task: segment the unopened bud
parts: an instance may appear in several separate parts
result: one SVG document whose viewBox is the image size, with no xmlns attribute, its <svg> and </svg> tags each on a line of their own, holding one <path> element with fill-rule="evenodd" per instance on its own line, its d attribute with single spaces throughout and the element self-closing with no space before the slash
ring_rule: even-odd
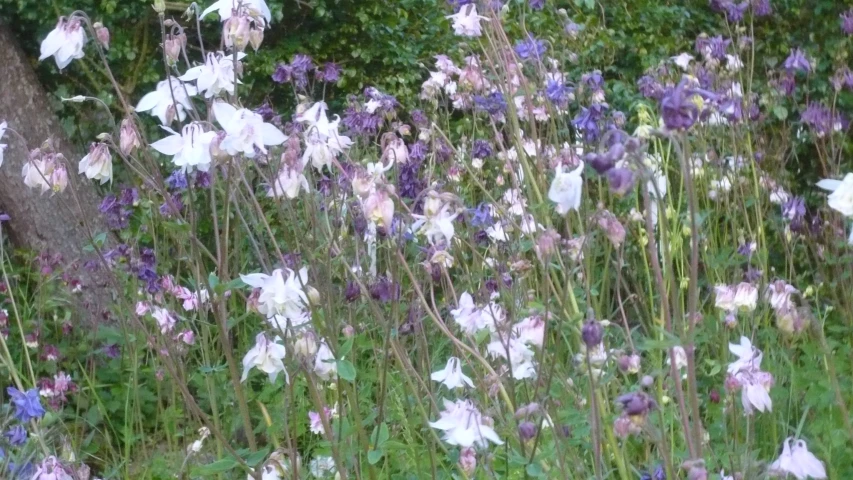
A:
<svg viewBox="0 0 853 480">
<path fill-rule="evenodd" d="M 320 299 L 320 294 L 317 289 L 309 285 L 306 289 L 307 296 L 311 305 L 319 305 Z"/>
<path fill-rule="evenodd" d="M 583 325 L 582 332 L 582 338 L 585 345 L 590 348 L 594 347 L 601 343 L 603 336 L 603 329 L 599 323 L 595 320 L 589 320 Z"/>
<path fill-rule="evenodd" d="M 249 42 L 251 23 L 250 18 L 244 15 L 239 16 L 232 16 L 223 24 L 223 37 L 226 47 L 230 49 L 235 49 L 240 52 L 244 51 Z"/>
<path fill-rule="evenodd" d="M 257 25 L 250 29 L 249 34 L 249 42 L 254 50 L 257 51 L 260 47 L 263 41 L 264 37 L 264 32 L 262 28 Z"/>
<path fill-rule="evenodd" d="M 176 64 L 180 56 L 182 45 L 181 39 L 174 37 L 168 36 L 163 45 L 164 50 L 167 62 L 170 66 Z"/>
<path fill-rule="evenodd" d="M 109 133 L 103 132 L 96 136 L 96 139 L 103 142 L 111 138 L 111 136 Z"/>
<path fill-rule="evenodd" d="M 108 29 L 104 25 L 99 22 L 93 23 L 93 28 L 95 32 L 96 37 L 98 41 L 105 49 L 109 49 L 110 41 L 110 33 Z"/>
<path fill-rule="evenodd" d="M 152 6 L 155 12 L 156 12 L 161 15 L 163 15 L 165 11 L 165 1 L 163 0 L 154 0 L 154 2 Z"/>
<path fill-rule="evenodd" d="M 518 429 L 519 436 L 522 441 L 527 441 L 533 439 L 536 435 L 537 429 L 535 424 L 529 421 L 524 421 L 519 424 Z"/>
<path fill-rule="evenodd" d="M 319 346 L 316 341 L 315 336 L 312 332 L 305 332 L 294 344 L 294 350 L 297 356 L 308 359 L 312 358 L 317 352 Z"/>
<path fill-rule="evenodd" d="M 137 131 L 131 119 L 126 117 L 121 123 L 120 132 L 120 151 L 125 155 L 129 155 L 135 149 L 141 147 L 141 142 Z"/>
<path fill-rule="evenodd" d="M 86 101 L 87 97 L 81 95 L 77 95 L 69 98 L 61 98 L 61 101 L 66 102 L 77 103 L 81 103 L 85 101 Z"/>
<path fill-rule="evenodd" d="M 166 123 L 167 125 L 171 125 L 175 119 L 177 115 L 177 111 L 175 105 L 171 104 L 167 107 L 166 112 Z"/>
</svg>

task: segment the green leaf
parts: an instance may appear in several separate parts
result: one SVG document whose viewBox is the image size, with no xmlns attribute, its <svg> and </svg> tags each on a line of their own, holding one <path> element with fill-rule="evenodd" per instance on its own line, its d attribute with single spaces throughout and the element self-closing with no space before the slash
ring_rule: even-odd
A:
<svg viewBox="0 0 853 480">
<path fill-rule="evenodd" d="M 547 475 L 542 468 L 538 463 L 531 463 L 527 465 L 526 470 L 527 474 L 533 477 L 544 477 Z"/>
<path fill-rule="evenodd" d="M 345 342 L 338 350 L 337 353 L 338 356 L 343 357 L 347 356 L 351 351 L 353 346 L 353 342 L 354 338 L 350 336 Z"/>
<path fill-rule="evenodd" d="M 356 377 L 356 370 L 354 366 L 350 361 L 346 360 L 339 360 L 336 362 L 338 375 L 343 379 L 350 382 L 354 381 Z"/>
<path fill-rule="evenodd" d="M 222 473 L 231 470 L 239 465 L 237 461 L 232 457 L 228 457 L 214 462 L 212 463 L 195 467 L 191 471 L 191 475 L 198 477 L 205 477 L 219 473 Z"/>
<path fill-rule="evenodd" d="M 390 437 L 389 430 L 387 425 L 384 421 L 379 428 L 379 432 L 378 445 L 383 446 L 387 442 Z"/>
<path fill-rule="evenodd" d="M 220 282 L 218 277 L 215 273 L 211 272 L 208 277 L 208 282 L 211 288 L 215 291 Z"/>
<path fill-rule="evenodd" d="M 260 450 L 254 452 L 245 457 L 245 461 L 250 467 L 254 467 L 260 464 L 268 455 L 272 447 L 268 446 Z"/>
<path fill-rule="evenodd" d="M 383 456 L 383 451 L 379 450 L 370 450 L 368 453 L 368 462 L 372 465 L 374 465 L 380 461 Z"/>
<path fill-rule="evenodd" d="M 776 117 L 780 120 L 784 120 L 788 117 L 788 112 L 786 108 L 782 105 L 778 105 L 773 107 L 773 112 Z"/>
</svg>

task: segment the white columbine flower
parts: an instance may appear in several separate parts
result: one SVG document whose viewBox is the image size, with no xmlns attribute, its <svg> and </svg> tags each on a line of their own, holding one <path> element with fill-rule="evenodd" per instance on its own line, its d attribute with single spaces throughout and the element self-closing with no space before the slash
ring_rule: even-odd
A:
<svg viewBox="0 0 853 480">
<path fill-rule="evenodd" d="M 282 164 L 277 177 L 273 183 L 267 190 L 267 197 L 276 198 L 284 196 L 289 199 L 296 199 L 301 191 L 309 192 L 309 185 L 307 179 L 303 173 L 301 168 L 293 168 L 283 163 Z"/>
<path fill-rule="evenodd" d="M 450 389 L 454 389 L 462 386 L 465 384 L 472 388 L 474 387 L 472 380 L 462 372 L 460 359 L 456 357 L 450 357 L 447 362 L 445 368 L 432 373 L 430 378 L 435 381 L 443 384 Z"/>
<path fill-rule="evenodd" d="M 107 145 L 103 143 L 93 143 L 90 148 L 89 153 L 80 160 L 78 173 L 85 174 L 87 178 L 98 181 L 102 184 L 112 180 L 112 159 Z"/>
<path fill-rule="evenodd" d="M 138 113 L 150 111 L 150 114 L 159 118 L 162 125 L 170 125 L 175 118 L 182 122 L 186 117 L 186 110 L 193 109 L 189 97 L 198 94 L 195 86 L 182 83 L 178 78 L 170 77 L 158 83 L 155 91 L 148 93 L 141 98 L 135 109 Z"/>
<path fill-rule="evenodd" d="M 800 439 L 795 441 L 791 436 L 783 442 L 783 449 L 780 457 L 771 464 L 769 469 L 772 474 L 786 476 L 789 474 L 795 477 L 799 480 L 810 478 L 819 479 L 823 479 L 827 478 L 826 470 L 822 462 L 813 454 L 809 451 L 805 442 Z"/>
<path fill-rule="evenodd" d="M 727 312 L 734 312 L 737 310 L 737 306 L 735 302 L 735 297 L 736 289 L 724 284 L 719 284 L 714 287 L 715 295 L 715 306 Z"/>
<path fill-rule="evenodd" d="M 507 361 L 510 367 L 513 379 L 520 380 L 536 377 L 536 366 L 534 362 L 535 353 L 521 340 L 513 336 L 503 339 L 496 334 L 486 348 L 492 358 L 501 358 Z"/>
<path fill-rule="evenodd" d="M 54 56 L 56 63 L 60 70 L 66 67 L 74 59 L 78 59 L 84 56 L 83 48 L 87 40 L 84 28 L 80 19 L 73 17 L 69 19 L 61 16 L 56 26 L 41 43 L 39 62 L 47 58 L 47 57 Z"/>
<path fill-rule="evenodd" d="M 210 153 L 210 144 L 217 134 L 213 131 L 205 132 L 202 124 L 194 122 L 184 126 L 180 134 L 165 125 L 160 127 L 172 134 L 153 143 L 150 146 L 162 154 L 173 156 L 172 163 L 186 173 L 196 169 L 205 172 L 209 170 L 212 160 Z"/>
<path fill-rule="evenodd" d="M 330 122 L 326 113 L 327 107 L 324 102 L 316 102 L 304 112 L 296 117 L 297 121 L 306 125 L 304 135 L 306 146 L 302 160 L 304 165 L 310 160 L 315 169 L 320 170 L 325 166 L 331 166 L 333 159 L 351 146 L 353 142 L 348 136 L 340 135 L 338 131 L 340 119 L 336 114 L 335 120 Z"/>
<path fill-rule="evenodd" d="M 832 192 L 828 197 L 828 203 L 831 208 L 839 212 L 846 217 L 853 217 L 853 173 L 848 173 L 842 180 L 824 179 L 818 182 L 817 186 L 828 191 Z"/>
<path fill-rule="evenodd" d="M 250 370 L 254 367 L 269 375 L 270 381 L 274 383 L 280 371 L 285 373 L 286 382 L 290 382 L 283 363 L 286 352 L 284 346 L 278 343 L 279 337 L 277 337 L 272 341 L 268 340 L 264 333 L 259 333 L 256 337 L 256 343 L 254 347 L 247 352 L 243 359 L 243 371 L 241 382 L 246 380 Z"/>
<path fill-rule="evenodd" d="M 281 145 L 287 138 L 280 130 L 271 124 L 264 122 L 261 115 L 244 108 L 238 109 L 224 102 L 216 102 L 213 106 L 213 111 L 216 119 L 226 132 L 226 136 L 219 146 L 230 155 L 244 154 L 248 158 L 254 158 L 256 148 L 262 153 L 267 154 L 266 146 Z"/>
<path fill-rule="evenodd" d="M 738 357 L 738 360 L 732 363 L 728 367 L 728 372 L 734 374 L 742 370 L 759 369 L 763 357 L 761 351 L 753 346 L 749 338 L 742 336 L 739 344 L 729 343 L 729 349 L 731 353 Z"/>
<path fill-rule="evenodd" d="M 276 269 L 269 275 L 259 273 L 240 276 L 242 281 L 248 285 L 262 290 L 258 299 L 258 311 L 269 318 L 275 315 L 282 315 L 289 319 L 302 318 L 308 305 L 308 300 L 302 286 L 307 283 L 307 268 L 303 267 L 299 272 L 299 276 L 293 271 L 289 269 Z M 285 271 L 289 277 L 285 280 L 284 275 Z"/>
<path fill-rule="evenodd" d="M 440 413 L 440 417 L 437 421 L 428 423 L 432 427 L 444 431 L 444 440 L 449 444 L 464 447 L 471 447 L 475 445 L 485 448 L 491 442 L 497 445 L 502 445 L 503 443 L 494 430 L 490 421 L 486 421 L 470 400 L 459 400 L 452 402 L 445 399 L 444 404 L 445 410 Z"/>
<path fill-rule="evenodd" d="M 671 60 L 680 68 L 685 71 L 689 70 L 690 63 L 694 60 L 693 56 L 685 52 L 684 52 L 676 56 L 671 57 Z"/>
<path fill-rule="evenodd" d="M 758 291 L 756 287 L 750 283 L 746 282 L 741 282 L 737 287 L 736 292 L 735 290 L 734 304 L 738 309 L 749 312 L 755 310 L 758 298 Z"/>
<path fill-rule="evenodd" d="M 161 334 L 166 334 L 172 331 L 176 323 L 176 319 L 167 309 L 159 307 L 155 307 L 151 314 L 157 323 L 159 328 L 160 328 Z"/>
<path fill-rule="evenodd" d="M 191 68 L 182 76 L 179 79 L 186 82 L 191 81 L 196 81 L 196 86 L 199 92 L 204 92 L 204 97 L 208 99 L 224 91 L 232 95 L 234 94 L 234 86 L 236 78 L 234 68 L 233 55 L 224 54 L 223 52 L 209 52 L 204 64 Z M 240 51 L 237 55 L 238 62 L 247 55 Z M 238 79 L 236 83 L 242 83 Z"/>
<path fill-rule="evenodd" d="M 262 17 L 267 23 L 271 22 L 271 11 L 264 0 L 218 0 L 203 11 L 199 18 L 202 19 L 211 12 L 217 11 L 222 22 L 230 19 L 234 10 L 241 6 L 247 8 L 250 15 L 254 17 Z"/>
<path fill-rule="evenodd" d="M 778 311 L 781 310 L 788 310 L 794 306 L 791 296 L 799 291 L 796 288 L 782 280 L 777 280 L 766 287 L 765 295 L 773 308 Z"/>
<path fill-rule="evenodd" d="M 573 170 L 567 172 L 562 165 L 557 168 L 556 174 L 549 189 L 548 198 L 557 204 L 556 209 L 557 213 L 561 215 L 565 215 L 571 210 L 578 211 L 581 203 L 583 180 L 581 176 L 584 166 L 584 162 L 580 162 L 579 166 Z"/>
<path fill-rule="evenodd" d="M 438 195 L 430 193 L 424 201 L 423 210 L 423 215 L 415 214 L 411 215 L 417 220 L 411 226 L 412 231 L 426 236 L 429 242 L 434 245 L 443 240 L 449 246 L 455 233 L 455 229 L 453 222 L 459 213 L 448 203 L 444 203 Z"/>
<path fill-rule="evenodd" d="M 446 18 L 454 20 L 452 26 L 456 35 L 468 37 L 479 37 L 482 33 L 480 22 L 482 20 L 490 21 L 489 18 L 478 15 L 475 4 L 469 4 L 461 7 L 459 11 L 452 15 L 446 16 Z"/>
<path fill-rule="evenodd" d="M 314 371 L 318 376 L 320 378 L 327 381 L 334 380 L 337 376 L 337 365 L 336 360 L 326 342 L 322 340 L 315 356 L 314 367 Z"/>
</svg>

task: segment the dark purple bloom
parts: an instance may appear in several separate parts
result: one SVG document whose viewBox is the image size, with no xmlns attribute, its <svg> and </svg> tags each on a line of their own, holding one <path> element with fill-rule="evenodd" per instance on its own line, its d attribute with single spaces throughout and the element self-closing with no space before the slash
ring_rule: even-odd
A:
<svg viewBox="0 0 853 480">
<path fill-rule="evenodd" d="M 728 21 L 736 23 L 742 21 L 744 17 L 745 11 L 749 8 L 749 4 L 746 0 L 738 4 L 733 2 L 729 1 L 724 6 L 726 17 Z"/>
<path fill-rule="evenodd" d="M 429 120 L 422 110 L 415 110 L 411 112 L 411 117 L 412 121 L 417 127 L 422 128 L 429 126 Z"/>
<path fill-rule="evenodd" d="M 718 60 L 725 60 L 728 47 L 731 43 L 731 39 L 726 39 L 722 36 L 718 36 L 710 38 L 699 36 L 696 41 L 696 48 L 698 52 L 708 57 Z"/>
<path fill-rule="evenodd" d="M 399 105 L 399 103 L 395 97 L 389 94 L 384 93 L 373 87 L 367 87 L 364 92 L 365 97 L 379 103 L 376 113 L 392 113 Z"/>
<path fill-rule="evenodd" d="M 507 108 L 507 104 L 502 93 L 497 91 L 485 96 L 475 95 L 474 100 L 475 110 L 486 112 L 494 119 L 502 118 Z"/>
<path fill-rule="evenodd" d="M 360 295 L 360 288 L 358 284 L 353 281 L 348 281 L 345 288 L 344 295 L 347 302 L 352 302 L 358 299 Z"/>
<path fill-rule="evenodd" d="M 591 152 L 584 155 L 583 159 L 585 163 L 589 164 L 598 174 L 602 175 L 614 167 L 615 164 L 607 154 L 600 154 L 595 152 Z"/>
<path fill-rule="evenodd" d="M 532 439 L 536 436 L 537 430 L 536 425 L 532 422 L 528 421 L 524 421 L 519 424 L 518 428 L 518 432 L 519 436 L 522 441 L 527 441 Z"/>
<path fill-rule="evenodd" d="M 770 0 L 752 0 L 753 13 L 755 17 L 763 17 L 772 15 L 773 12 Z"/>
<path fill-rule="evenodd" d="M 590 320 L 583 324 L 581 334 L 582 332 L 582 339 L 585 345 L 589 348 L 594 348 L 602 342 L 604 333 L 603 328 L 599 322 L 595 320 Z"/>
<path fill-rule="evenodd" d="M 801 114 L 801 121 L 815 131 L 818 136 L 823 136 L 833 131 L 837 118 L 833 118 L 832 114 L 828 108 L 817 102 L 811 102 L 805 110 Z"/>
<path fill-rule="evenodd" d="M 795 75 L 791 72 L 785 72 L 779 80 L 778 85 L 779 90 L 783 95 L 788 96 L 792 96 L 796 88 L 796 80 Z"/>
<path fill-rule="evenodd" d="M 473 227 L 484 228 L 491 226 L 494 222 L 490 212 L 490 208 L 487 204 L 483 203 L 476 208 L 467 210 L 471 216 L 469 222 Z"/>
<path fill-rule="evenodd" d="M 21 446 L 25 444 L 28 436 L 27 431 L 20 425 L 15 425 L 8 430 L 3 434 L 11 445 L 15 447 Z"/>
<path fill-rule="evenodd" d="M 687 80 L 682 80 L 675 89 L 674 89 L 665 97 L 661 101 L 662 118 L 666 127 L 671 130 L 685 130 L 690 128 L 697 120 L 699 116 L 699 109 L 692 99 L 692 91 L 687 88 Z"/>
<path fill-rule="evenodd" d="M 583 106 L 581 113 L 573 119 L 572 124 L 583 133 L 585 140 L 590 143 L 594 142 L 599 138 L 600 132 L 600 127 L 598 122 L 604 117 L 604 112 L 610 107 L 604 103 L 594 103 L 588 108 Z"/>
<path fill-rule="evenodd" d="M 107 358 L 114 359 L 120 357 L 121 353 L 120 348 L 117 344 L 111 344 L 103 347 L 102 351 Z"/>
<path fill-rule="evenodd" d="M 634 175 L 633 171 L 627 168 L 612 168 L 606 172 L 606 174 L 610 189 L 615 194 L 621 196 L 625 195 L 634 185 Z"/>
<path fill-rule="evenodd" d="M 310 56 L 303 54 L 296 54 L 291 62 L 291 66 L 295 74 L 300 74 L 305 75 L 309 71 L 314 69 L 313 61 Z"/>
<path fill-rule="evenodd" d="M 421 161 L 417 161 L 410 158 L 408 163 L 398 165 L 398 180 L 397 184 L 400 197 L 413 200 L 417 198 L 426 186 L 424 181 L 420 176 Z"/>
<path fill-rule="evenodd" d="M 639 415 L 646 415 L 657 407 L 657 403 L 644 392 L 634 392 L 619 396 L 616 400 L 616 403 L 621 406 L 624 413 L 630 416 Z"/>
<path fill-rule="evenodd" d="M 453 154 L 453 148 L 442 138 L 440 138 L 435 140 L 433 147 L 434 148 L 435 158 L 438 163 L 443 163 L 449 160 Z"/>
<path fill-rule="evenodd" d="M 782 216 L 790 222 L 802 221 L 806 212 L 806 208 L 804 198 L 797 196 L 792 197 L 782 205 Z"/>
<path fill-rule="evenodd" d="M 650 75 L 643 75 L 637 82 L 638 90 L 644 97 L 659 100 L 662 98 L 664 90 L 662 85 L 653 77 Z"/>
<path fill-rule="evenodd" d="M 567 86 L 563 82 L 552 79 L 548 79 L 545 90 L 545 94 L 548 99 L 557 106 L 563 108 L 567 106 L 572 94 L 572 88 Z"/>
<path fill-rule="evenodd" d="M 412 144 L 408 147 L 409 151 L 409 159 L 413 161 L 421 161 L 425 159 L 428 152 L 427 145 L 423 141 L 419 140 Z"/>
<path fill-rule="evenodd" d="M 479 139 L 473 142 L 472 151 L 472 158 L 484 159 L 489 157 L 493 154 L 492 148 L 489 142 L 485 140 Z"/>
<path fill-rule="evenodd" d="M 265 101 L 262 105 L 255 109 L 254 108 L 254 112 L 262 116 L 265 122 L 269 122 L 275 114 L 269 102 Z"/>
<path fill-rule="evenodd" d="M 789 57 L 784 62 L 783 67 L 789 72 L 801 71 L 806 73 L 811 71 L 811 66 L 803 51 L 799 48 L 791 50 Z"/>
<path fill-rule="evenodd" d="M 19 391 L 16 387 L 8 387 L 7 392 L 10 397 L 11 401 L 15 408 L 15 417 L 22 422 L 27 422 L 32 419 L 40 418 L 46 413 L 40 403 L 40 398 L 38 389 L 34 388 L 24 392 Z"/>
<path fill-rule="evenodd" d="M 102 201 L 99 207 L 99 211 L 103 214 L 108 226 L 113 229 L 123 229 L 129 227 L 129 218 L 132 214 L 132 210 L 124 205 L 124 201 L 109 193 Z"/>
<path fill-rule="evenodd" d="M 346 111 L 341 121 L 351 134 L 358 136 L 367 136 L 376 134 L 382 122 L 382 118 L 375 114 L 371 114 L 357 106 L 350 105 Z"/>
<path fill-rule="evenodd" d="M 188 187 L 188 183 L 186 175 L 183 171 L 179 170 L 175 170 L 167 177 L 165 181 L 169 189 L 173 191 L 176 190 L 183 190 Z"/>
<path fill-rule="evenodd" d="M 515 46 L 515 51 L 520 58 L 525 59 L 540 59 L 547 49 L 544 41 L 536 39 L 532 34 L 528 34 L 527 39 L 518 41 Z"/>
<path fill-rule="evenodd" d="M 666 480 L 666 474 L 664 469 L 662 465 L 658 465 L 655 469 L 653 477 L 653 480 Z"/>
<path fill-rule="evenodd" d="M 292 81 L 293 77 L 293 68 L 289 65 L 285 63 L 279 63 L 276 68 L 272 76 L 273 81 L 280 84 L 284 83 L 288 83 Z"/>
<path fill-rule="evenodd" d="M 604 80 L 602 74 L 600 70 L 593 70 L 592 72 L 584 73 L 581 78 L 581 82 L 588 87 L 591 91 L 601 90 L 604 84 Z"/>
<path fill-rule="evenodd" d="M 544 8 L 545 4 L 545 0 L 529 0 L 529 4 L 531 9 L 536 10 L 541 10 Z"/>
<path fill-rule="evenodd" d="M 845 12 L 840 15 L 841 23 L 841 28 L 843 32 L 847 35 L 853 35 L 853 8 Z"/>
<path fill-rule="evenodd" d="M 400 286 L 384 276 L 379 276 L 369 288 L 369 291 L 372 298 L 382 303 L 386 303 L 399 297 L 400 291 Z"/>
<path fill-rule="evenodd" d="M 167 199 L 160 205 L 159 210 L 160 214 L 166 217 L 170 217 L 178 215 L 182 211 L 184 207 L 182 200 L 182 196 L 179 192 L 175 194 L 171 195 L 171 197 Z"/>
<path fill-rule="evenodd" d="M 196 188 L 203 189 L 210 188 L 211 184 L 212 178 L 209 172 L 197 171 L 195 175 L 195 184 Z"/>
<path fill-rule="evenodd" d="M 334 83 L 339 80 L 343 70 L 340 66 L 333 62 L 325 62 L 322 66 L 318 66 L 315 71 L 315 75 L 318 80 L 329 83 Z"/>
</svg>

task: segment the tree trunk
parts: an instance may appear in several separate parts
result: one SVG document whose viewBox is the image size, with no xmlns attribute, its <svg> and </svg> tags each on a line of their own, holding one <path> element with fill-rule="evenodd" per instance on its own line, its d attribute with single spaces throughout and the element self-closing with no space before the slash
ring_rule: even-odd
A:
<svg viewBox="0 0 853 480">
<path fill-rule="evenodd" d="M 5 121 L 26 140 L 26 147 L 13 132 L 7 132 L 2 141 L 8 145 L 0 171 L 0 208 L 10 216 L 11 220 L 3 224 L 3 230 L 16 246 L 38 252 L 48 252 L 62 254 L 64 271 L 82 282 L 83 289 L 76 297 L 76 310 L 84 324 L 91 325 L 104 315 L 111 299 L 106 273 L 84 267 L 84 261 L 97 258 L 93 252 L 85 252 L 83 247 L 91 244 L 90 235 L 108 232 L 98 208 L 99 200 L 90 181 L 77 175 L 77 163 L 82 156 L 68 141 L 48 102 L 48 98 L 28 60 L 10 29 L 0 21 L 0 89 L 0 122 Z M 40 146 L 47 138 L 52 138 L 57 151 L 62 153 L 68 161 L 69 184 L 65 192 L 54 194 L 27 187 L 23 182 L 22 169 L 29 156 L 28 150 Z"/>
</svg>

